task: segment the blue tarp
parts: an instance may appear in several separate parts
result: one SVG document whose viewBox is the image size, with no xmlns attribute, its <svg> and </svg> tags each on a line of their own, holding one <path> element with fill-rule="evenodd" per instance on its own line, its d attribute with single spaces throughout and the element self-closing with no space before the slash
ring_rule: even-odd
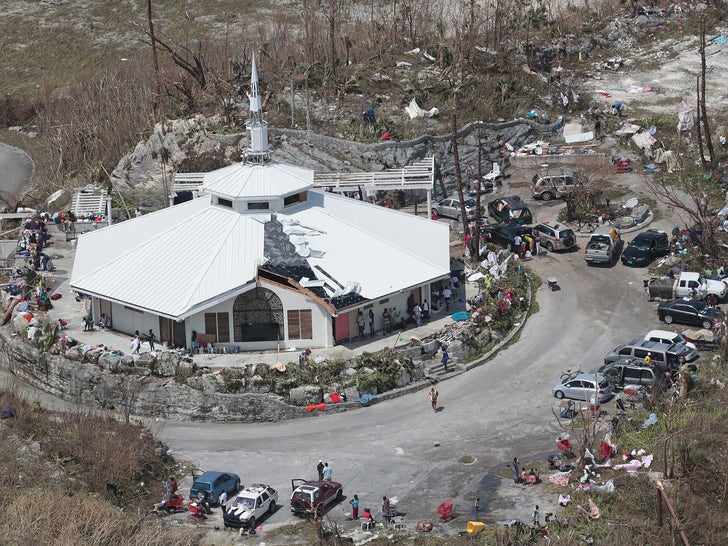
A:
<svg viewBox="0 0 728 546">
<path fill-rule="evenodd" d="M 468 319 L 469 315 L 469 313 L 465 312 L 458 312 L 453 314 L 452 313 L 451 318 L 455 321 L 463 321 Z"/>
<path fill-rule="evenodd" d="M 368 394 L 364 394 L 360 396 L 359 402 L 360 402 L 362 406 L 368 406 L 372 404 L 376 399 L 376 395 Z"/>
</svg>

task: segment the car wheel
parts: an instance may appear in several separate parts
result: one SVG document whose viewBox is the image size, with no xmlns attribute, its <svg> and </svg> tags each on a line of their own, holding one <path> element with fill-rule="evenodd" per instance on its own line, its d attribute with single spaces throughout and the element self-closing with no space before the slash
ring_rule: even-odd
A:
<svg viewBox="0 0 728 546">
<path fill-rule="evenodd" d="M 277 506 L 275 502 L 271 502 L 267 513 L 272 514 L 276 511 Z"/>
<path fill-rule="evenodd" d="M 343 490 L 339 489 L 337 492 L 336 497 L 336 501 L 338 502 L 342 501 L 343 497 Z"/>
<path fill-rule="evenodd" d="M 553 252 L 554 251 L 554 247 L 552 243 L 551 242 L 547 242 L 545 246 L 546 246 L 546 248 L 549 252 Z"/>
<path fill-rule="evenodd" d="M 248 528 L 251 529 L 255 529 L 256 525 L 256 519 L 255 517 L 251 517 L 248 522 Z"/>
<path fill-rule="evenodd" d="M 235 481 L 234 488 L 232 492 L 233 495 L 237 493 L 240 489 L 240 481 L 239 479 Z"/>
<path fill-rule="evenodd" d="M 571 247 L 575 245 L 575 242 L 574 238 L 570 237 L 569 237 L 564 240 L 564 242 L 565 246 L 570 247 Z"/>
<path fill-rule="evenodd" d="M 205 501 L 206 497 L 207 497 L 206 493 L 202 491 L 198 491 L 196 498 L 201 501 Z"/>
<path fill-rule="evenodd" d="M 670 315 L 665 315 L 663 319 L 666 324 L 672 324 L 673 322 L 673 317 Z"/>
<path fill-rule="evenodd" d="M 461 216 L 459 213 L 456 217 L 456 221 L 459 222 L 461 221 Z"/>
<path fill-rule="evenodd" d="M 712 327 L 712 321 L 704 320 L 702 324 L 702 327 L 705 329 L 710 330 Z"/>
<path fill-rule="evenodd" d="M 541 196 L 542 200 L 545 201 L 550 201 L 552 198 L 553 197 L 551 193 L 549 192 L 544 192 Z"/>
<path fill-rule="evenodd" d="M 554 395 L 557 399 L 563 399 L 564 397 L 564 393 L 561 391 L 559 390 L 555 392 Z"/>
<path fill-rule="evenodd" d="M 321 518 L 323 515 L 324 509 L 324 505 L 325 504 L 321 503 L 316 507 L 315 512 L 317 518 Z"/>
<path fill-rule="evenodd" d="M 715 294 L 708 294 L 705 299 L 706 304 L 710 305 L 708 306 L 713 306 L 717 302 L 717 298 Z"/>
</svg>

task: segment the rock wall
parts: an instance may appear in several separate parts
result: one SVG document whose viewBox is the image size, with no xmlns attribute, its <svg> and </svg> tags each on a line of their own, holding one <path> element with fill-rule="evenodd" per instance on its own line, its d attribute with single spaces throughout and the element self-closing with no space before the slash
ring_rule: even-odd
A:
<svg viewBox="0 0 728 546">
<path fill-rule="evenodd" d="M 278 396 L 258 393 L 225 394 L 214 391 L 211 385 L 204 385 L 204 376 L 187 379 L 203 383 L 194 389 L 186 383 L 180 383 L 172 377 L 152 377 L 144 362 L 134 363 L 132 357 L 117 357 L 101 356 L 100 351 L 89 351 L 83 354 L 78 350 L 69 351 L 65 356 L 42 353 L 29 344 L 9 336 L 4 329 L 0 334 L 0 367 L 6 369 L 23 381 L 64 400 L 94 408 L 115 409 L 121 411 L 131 409 L 130 414 L 181 420 L 201 420 L 263 422 L 314 416 L 303 408 L 290 405 Z M 173 364 L 166 360 L 164 366 L 183 366 L 181 362 Z"/>
<path fill-rule="evenodd" d="M 451 135 L 425 135 L 409 141 L 390 141 L 373 144 L 366 144 L 298 130 L 271 128 L 269 132 L 273 157 L 278 160 L 322 172 L 380 171 L 389 168 L 400 168 L 432 154 L 438 167 L 439 180 L 435 190 L 435 195 L 450 191 L 455 185 Z M 170 121 L 163 128 L 159 123 L 147 141 L 139 143 L 133 152 L 122 158 L 110 176 L 114 184 L 123 187 L 163 187 L 163 171 L 169 179 L 174 176 L 175 166 L 193 158 L 212 154 L 229 164 L 238 161 L 247 144 L 244 134 L 221 135 L 208 130 L 212 126 L 219 126 L 219 120 L 198 115 L 187 120 Z M 502 138 L 515 148 L 558 132 L 561 126 L 561 119 L 547 125 L 522 118 L 502 123 L 473 122 L 458 131 L 459 153 L 463 170 L 470 166 L 477 169 L 478 143 L 480 139 L 483 159 L 483 175 L 490 170 L 489 162 L 497 161 L 499 148 L 497 139 Z M 162 157 L 167 157 L 166 167 L 162 163 Z"/>
</svg>

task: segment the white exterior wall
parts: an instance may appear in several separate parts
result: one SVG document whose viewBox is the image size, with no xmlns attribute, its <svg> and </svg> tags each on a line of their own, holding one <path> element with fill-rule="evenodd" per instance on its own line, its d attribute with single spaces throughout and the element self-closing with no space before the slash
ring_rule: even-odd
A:
<svg viewBox="0 0 728 546">
<path fill-rule="evenodd" d="M 111 303 L 111 312 L 112 328 L 117 331 L 131 334 L 132 335 L 137 329 L 143 337 L 151 328 L 159 340 L 160 336 L 159 325 L 159 318 L 157 315 L 133 310 L 116 303 Z M 92 304 L 94 320 L 98 326 L 100 319 L 101 308 L 98 298 L 93 298 Z"/>
<path fill-rule="evenodd" d="M 327 310 L 322 307 L 312 300 L 296 292 L 262 282 L 263 287 L 275 293 L 280 299 L 283 306 L 284 330 L 284 339 L 280 339 L 280 349 L 284 350 L 292 347 L 299 348 L 316 348 L 329 347 L 333 345 L 331 319 Z M 277 341 L 236 343 L 234 339 L 233 305 L 238 295 L 209 308 L 202 312 L 189 317 L 185 322 L 187 341 L 187 346 L 191 347 L 191 335 L 193 330 L 199 333 L 205 333 L 205 324 L 204 317 L 205 313 L 228 313 L 229 319 L 231 341 L 224 344 L 241 346 L 241 350 L 252 351 L 278 349 Z M 313 339 L 307 340 L 287 340 L 288 331 L 287 314 L 288 309 L 310 309 L 312 313 L 312 327 Z"/>
</svg>

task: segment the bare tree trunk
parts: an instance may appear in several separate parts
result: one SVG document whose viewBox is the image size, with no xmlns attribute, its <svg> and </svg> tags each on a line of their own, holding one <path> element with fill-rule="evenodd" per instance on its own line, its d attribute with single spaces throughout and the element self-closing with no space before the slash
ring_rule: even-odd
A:
<svg viewBox="0 0 728 546">
<path fill-rule="evenodd" d="M 697 106 L 697 134 L 700 158 L 701 159 L 701 163 L 704 169 L 708 169 L 708 165 L 705 158 L 703 143 L 702 117 L 701 110 L 700 94 L 701 84 L 701 78 L 699 75 L 696 82 L 697 100 L 696 98 Z"/>
<path fill-rule="evenodd" d="M 337 62 L 336 55 L 336 43 L 335 39 L 337 19 L 337 12 L 338 0 L 329 0 L 329 13 L 328 17 L 329 21 L 329 35 L 330 57 L 332 75 L 335 80 L 336 74 L 336 66 Z"/>
<path fill-rule="evenodd" d="M 153 123 L 156 124 L 158 118 L 159 98 L 161 95 L 161 87 L 157 48 L 152 11 L 152 0 L 147 0 L 147 10 L 149 33 L 151 43 L 153 63 L 155 79 L 155 88 L 152 103 L 152 109 Z"/>
<path fill-rule="evenodd" d="M 702 120 L 703 129 L 705 133 L 705 140 L 708 153 L 710 157 L 708 164 L 709 168 L 714 169 L 717 163 L 717 158 L 713 146 L 706 106 L 706 46 L 705 19 L 701 16 L 700 31 L 700 44 L 701 66 L 701 74 L 699 94 L 699 115 Z M 703 157 L 701 151 L 701 158 Z"/>
<path fill-rule="evenodd" d="M 460 203 L 460 215 L 463 225 L 464 233 L 468 233 L 469 229 L 462 182 L 462 176 L 459 158 L 458 144 L 457 141 L 457 118 L 456 113 L 458 100 L 457 102 L 456 93 L 453 96 L 453 109 L 451 118 L 452 130 L 451 136 L 452 144 L 452 150 L 455 169 L 456 186 L 458 198 Z"/>
</svg>

